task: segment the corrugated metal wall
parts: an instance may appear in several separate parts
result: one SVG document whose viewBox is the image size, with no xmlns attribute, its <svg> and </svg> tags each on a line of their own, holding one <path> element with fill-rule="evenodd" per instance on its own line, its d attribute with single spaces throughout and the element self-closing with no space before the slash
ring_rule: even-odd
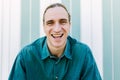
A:
<svg viewBox="0 0 120 80">
<path fill-rule="evenodd" d="M 20 32 L 21 34 L 20 29 L 20 20 L 21 16 L 20 11 L 21 9 L 20 8 L 21 4 L 20 6 L 21 1 L 19 0 L 0 0 L 0 80 L 7 80 L 8 78 L 8 76 L 12 63 L 13 65 L 13 61 L 16 55 L 20 49 Z"/>
<path fill-rule="evenodd" d="M 89 45 L 93 52 L 93 54 L 95 58 L 100 72 L 104 80 L 119 80 L 120 78 L 120 35 L 119 37 L 120 31 L 120 8 L 119 10 L 120 5 L 120 1 L 118 0 L 67 0 L 40 0 L 0 0 L 0 80 L 7 80 L 11 67 L 16 56 L 21 48 L 27 44 L 44 35 L 42 23 L 42 16 L 44 9 L 47 5 L 52 3 L 55 2 L 61 2 L 66 5 L 72 17 L 72 23 L 70 35 L 78 40 L 79 40 Z"/>
<path fill-rule="evenodd" d="M 119 10 L 120 6 L 120 0 L 103 0 L 103 62 L 104 80 L 120 80 L 120 34 L 119 36 L 120 32 L 120 8 Z"/>
</svg>

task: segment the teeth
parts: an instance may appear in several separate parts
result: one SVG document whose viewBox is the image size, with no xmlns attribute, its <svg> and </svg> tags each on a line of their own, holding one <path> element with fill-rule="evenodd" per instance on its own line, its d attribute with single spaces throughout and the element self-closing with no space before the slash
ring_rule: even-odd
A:
<svg viewBox="0 0 120 80">
<path fill-rule="evenodd" d="M 55 37 L 53 38 L 61 37 L 64 35 L 62 34 L 51 34 L 51 36 Z"/>
<path fill-rule="evenodd" d="M 62 35 L 59 34 L 55 34 L 52 36 L 58 37 Z"/>
</svg>

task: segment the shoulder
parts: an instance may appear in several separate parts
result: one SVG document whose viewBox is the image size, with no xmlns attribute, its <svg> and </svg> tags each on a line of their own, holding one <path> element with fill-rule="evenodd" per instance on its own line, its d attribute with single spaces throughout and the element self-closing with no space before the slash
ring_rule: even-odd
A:
<svg viewBox="0 0 120 80">
<path fill-rule="evenodd" d="M 68 39 L 70 43 L 70 45 L 72 48 L 73 49 L 82 51 L 80 50 L 90 50 L 89 46 L 88 45 L 77 40 L 69 36 L 68 35 Z"/>
<path fill-rule="evenodd" d="M 19 54 L 18 55 L 25 57 L 31 55 L 31 54 L 34 55 L 39 55 L 37 54 L 41 51 L 39 51 L 43 46 L 45 42 L 46 38 L 47 37 L 42 37 L 40 38 L 39 38 L 30 44 L 29 44 L 22 48 Z"/>
<path fill-rule="evenodd" d="M 79 60 L 80 59 L 81 61 L 81 59 L 83 60 L 87 57 L 85 56 L 90 56 L 91 55 L 92 57 L 92 53 L 91 50 L 87 44 L 86 46 L 86 44 L 76 40 L 76 39 L 73 38 L 69 36 L 68 39 L 70 43 L 70 47 L 71 53 L 74 59 L 75 58 Z"/>
</svg>

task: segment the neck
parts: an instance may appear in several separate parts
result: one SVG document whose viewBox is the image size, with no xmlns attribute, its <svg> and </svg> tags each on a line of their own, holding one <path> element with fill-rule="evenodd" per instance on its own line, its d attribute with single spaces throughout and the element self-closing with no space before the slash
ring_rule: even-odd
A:
<svg viewBox="0 0 120 80">
<path fill-rule="evenodd" d="M 59 57 L 63 54 L 66 44 L 64 44 L 64 45 L 60 47 L 56 47 L 52 46 L 48 43 L 48 47 L 50 52 L 51 52 L 51 54 L 56 56 Z"/>
</svg>

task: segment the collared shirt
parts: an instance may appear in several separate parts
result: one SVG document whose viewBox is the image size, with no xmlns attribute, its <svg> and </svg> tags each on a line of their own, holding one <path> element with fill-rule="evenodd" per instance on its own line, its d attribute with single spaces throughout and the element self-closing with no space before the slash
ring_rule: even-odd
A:
<svg viewBox="0 0 120 80">
<path fill-rule="evenodd" d="M 84 44 L 77 41 L 69 36 L 68 35 L 66 46 L 64 51 L 61 57 L 58 58 L 58 57 L 51 55 L 51 54 L 47 46 L 46 37 L 41 38 L 37 40 L 31 44 L 23 48 L 17 56 L 13 66 L 11 72 L 9 76 L 9 80 L 101 80 L 101 78 L 96 64 L 92 54 L 88 46 Z"/>
</svg>

